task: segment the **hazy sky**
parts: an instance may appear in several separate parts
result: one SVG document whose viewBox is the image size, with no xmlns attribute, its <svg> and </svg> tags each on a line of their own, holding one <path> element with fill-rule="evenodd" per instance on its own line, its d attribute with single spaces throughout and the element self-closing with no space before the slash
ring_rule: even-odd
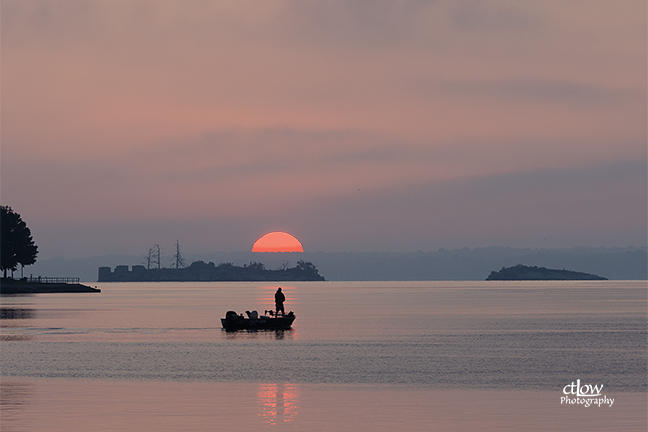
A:
<svg viewBox="0 0 648 432">
<path fill-rule="evenodd" d="M 1 0 L 2 205 L 11 205 L 30 226 L 42 258 L 126 253 L 143 254 L 156 242 L 170 254 L 177 238 L 186 253 L 250 250 L 255 240 L 269 231 L 287 231 L 300 239 L 306 251 L 408 251 L 487 246 L 538 247 L 645 246 L 647 229 L 647 13 L 645 1 L 396 0 L 78 1 Z"/>
</svg>

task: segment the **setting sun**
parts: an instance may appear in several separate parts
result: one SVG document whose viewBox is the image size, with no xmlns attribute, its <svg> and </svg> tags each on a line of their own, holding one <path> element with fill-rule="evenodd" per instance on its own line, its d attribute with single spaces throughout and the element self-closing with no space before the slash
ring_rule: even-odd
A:
<svg viewBox="0 0 648 432">
<path fill-rule="evenodd" d="M 283 232 L 273 232 L 266 234 L 257 240 L 253 245 L 252 252 L 303 252 L 303 247 L 299 240 L 290 234 Z"/>
</svg>

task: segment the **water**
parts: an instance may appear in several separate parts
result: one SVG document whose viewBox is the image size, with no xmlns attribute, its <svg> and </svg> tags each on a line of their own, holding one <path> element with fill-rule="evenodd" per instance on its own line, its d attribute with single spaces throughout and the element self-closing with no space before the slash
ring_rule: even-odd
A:
<svg viewBox="0 0 648 432">
<path fill-rule="evenodd" d="M 102 294 L 60 294 L 2 297 L 2 430 L 221 430 L 228 429 L 365 430 L 411 429 L 416 430 L 553 430 L 568 422 L 573 430 L 646 430 L 646 286 L 645 282 L 344 282 L 292 283 L 281 286 L 287 297 L 286 308 L 298 315 L 291 331 L 224 332 L 219 320 L 227 310 L 271 310 L 277 285 L 258 283 L 144 283 L 101 284 Z M 561 405 L 564 387 L 579 379 L 585 384 L 604 385 L 602 395 L 614 400 L 612 406 Z"/>
</svg>

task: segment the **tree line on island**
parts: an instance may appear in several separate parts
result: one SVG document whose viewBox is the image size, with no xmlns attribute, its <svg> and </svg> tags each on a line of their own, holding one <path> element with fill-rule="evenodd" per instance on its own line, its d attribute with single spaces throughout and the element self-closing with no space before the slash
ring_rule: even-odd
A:
<svg viewBox="0 0 648 432">
<path fill-rule="evenodd" d="M 129 281 L 138 282 L 187 281 L 324 281 L 317 268 L 313 263 L 301 260 L 293 267 L 289 267 L 289 263 L 285 262 L 279 269 L 267 269 L 263 263 L 251 262 L 242 266 L 238 266 L 228 262 L 217 265 L 213 262 L 205 263 L 201 259 L 184 268 L 148 268 L 143 265 L 134 265 L 131 270 L 127 265 L 117 266 L 114 271 L 109 267 L 99 267 L 98 282 L 125 282 Z"/>
<path fill-rule="evenodd" d="M 502 267 L 500 271 L 492 271 L 486 280 L 489 281 L 525 281 L 523 280 L 534 281 L 543 280 L 547 281 L 552 280 L 607 280 L 607 278 L 592 274 L 561 269 L 549 269 L 544 267 L 532 266 L 526 266 L 518 263 L 518 265 L 506 268 Z"/>
</svg>

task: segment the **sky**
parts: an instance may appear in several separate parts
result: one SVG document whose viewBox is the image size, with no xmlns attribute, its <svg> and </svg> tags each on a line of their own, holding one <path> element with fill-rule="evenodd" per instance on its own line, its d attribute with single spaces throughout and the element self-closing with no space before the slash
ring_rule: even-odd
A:
<svg viewBox="0 0 648 432">
<path fill-rule="evenodd" d="M 1 0 L 1 202 L 22 215 L 39 247 L 39 258 L 96 256 L 116 253 L 145 255 L 150 245 L 159 244 L 171 255 L 178 239 L 184 252 L 245 251 L 266 232 L 285 231 L 300 239 L 305 251 L 407 251 L 496 246 L 541 248 L 646 246 L 647 236 L 647 10 L 646 1 L 370 0 L 165 1 L 161 0 Z"/>
</svg>

